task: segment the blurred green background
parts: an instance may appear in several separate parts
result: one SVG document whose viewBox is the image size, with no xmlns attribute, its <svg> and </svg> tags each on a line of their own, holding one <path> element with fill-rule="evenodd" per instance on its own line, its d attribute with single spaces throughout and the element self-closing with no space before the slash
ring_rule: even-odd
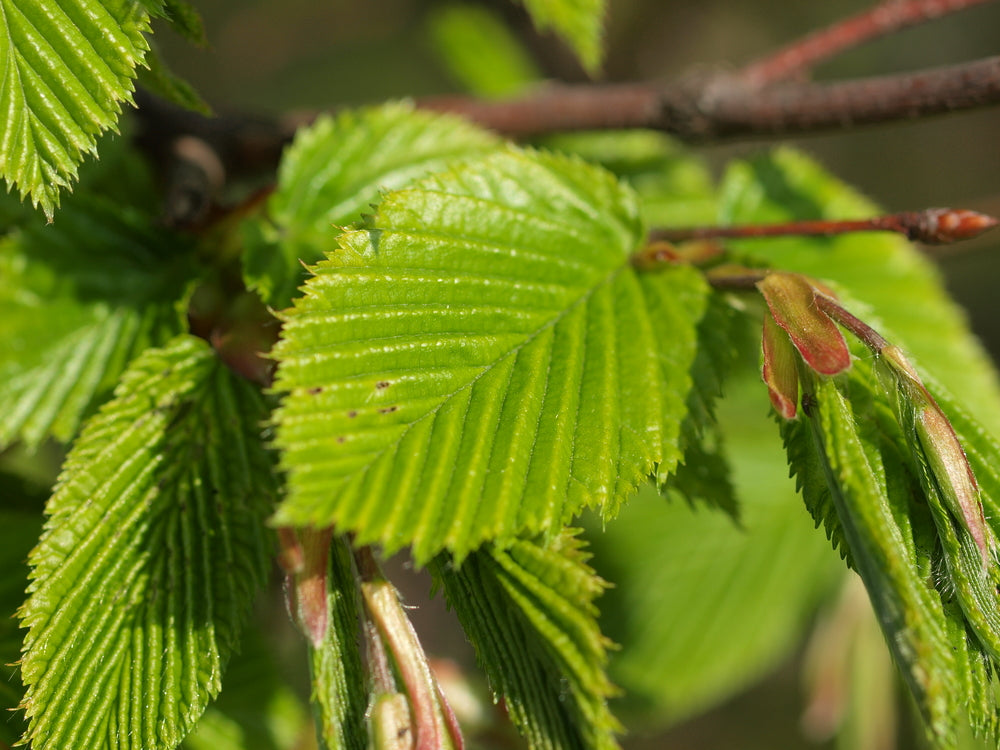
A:
<svg viewBox="0 0 1000 750">
<path fill-rule="evenodd" d="M 196 50 L 164 29 L 155 37 L 175 71 L 187 78 L 218 111 L 287 112 L 463 91 L 463 84 L 441 50 L 441 18 L 456 4 L 429 0 L 370 0 L 363 2 L 300 0 L 196 0 L 206 22 L 209 48 Z M 703 67 L 736 67 L 799 35 L 866 7 L 865 2 L 780 0 L 611 0 L 607 22 L 604 81 L 650 80 L 668 82 L 683 72 Z M 946 205 L 1000 213 L 1000 108 L 924 121 L 792 141 L 890 211 Z M 626 745 L 633 748 L 785 748 L 833 748 L 815 703 L 810 713 L 803 687 L 803 669 L 823 669 L 823 650 L 831 646 L 830 633 L 859 628 L 851 656 L 872 693 L 859 711 L 879 709 L 877 680 L 884 679 L 881 644 L 864 629 L 864 606 L 850 589 L 829 603 L 818 642 L 785 644 L 793 658 L 776 666 L 764 662 L 751 668 L 769 673 L 763 683 L 734 695 L 719 707 L 678 724 L 665 733 L 657 725 L 633 734 Z M 827 79 L 879 74 L 970 60 L 1000 53 L 1000 3 L 993 3 L 871 43 L 817 69 L 816 78 Z M 970 313 L 972 326 L 997 358 L 1000 353 L 1000 331 L 995 310 L 1000 240 L 995 234 L 940 255 L 940 264 L 948 287 Z M 506 0 L 476 2 L 509 28 L 542 78 L 579 82 L 587 78 L 560 42 L 534 32 L 520 7 Z M 439 599 L 413 613 L 432 650 L 450 648 L 460 639 Z M 727 160 L 763 149 L 766 143 L 738 143 L 699 149 L 717 175 Z M 919 734 L 904 717 L 897 737 L 867 738 L 865 748 L 919 747 Z M 803 527 L 812 525 L 799 504 L 790 523 Z M 816 581 L 816 600 L 831 593 L 832 582 Z M 640 505 L 623 523 L 644 526 Z M 427 583 L 418 578 L 410 583 L 412 602 Z M 649 585 L 669 585 L 669 572 L 660 571 L 663 580 L 652 579 Z M 856 747 L 848 735 L 838 747 Z M 396 571 L 405 586 L 405 564 Z M 735 545 L 741 532 L 729 528 Z M 826 543 L 817 530 L 817 549 Z M 793 570 L 795 559 L 782 563 Z"/>
</svg>

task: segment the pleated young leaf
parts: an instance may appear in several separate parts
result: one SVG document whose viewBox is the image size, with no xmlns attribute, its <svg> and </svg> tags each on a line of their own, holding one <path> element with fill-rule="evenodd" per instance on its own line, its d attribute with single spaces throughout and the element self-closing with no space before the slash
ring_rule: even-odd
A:
<svg viewBox="0 0 1000 750">
<path fill-rule="evenodd" d="M 457 568 L 447 559 L 436 562 L 433 572 L 474 647 L 497 699 L 502 698 L 514 723 L 533 750 L 609 750 L 618 746 L 613 735 L 621 728 L 607 707 L 607 700 L 617 692 L 605 674 L 609 642 L 600 633 L 594 601 L 606 586 L 587 565 L 588 556 L 572 532 L 566 532 L 548 544 L 519 539 L 506 550 L 491 544 L 473 553 Z"/>
<path fill-rule="evenodd" d="M 267 410 L 259 392 L 224 368 L 204 341 L 183 335 L 162 349 L 148 350 L 125 374 L 115 396 L 86 427 L 69 454 L 55 492 L 48 505 L 45 532 L 31 556 L 31 593 L 20 614 L 26 634 L 21 668 L 27 691 L 24 706 L 30 724 L 26 738 L 36 750 L 140 747 L 151 750 L 176 747 L 219 690 L 222 671 L 235 646 L 250 603 L 267 570 L 267 547 L 262 523 L 276 496 L 273 465 L 261 442 L 259 429 Z"/>
<path fill-rule="evenodd" d="M 318 262 L 325 253 L 335 251 L 341 227 L 357 223 L 377 199 L 380 191 L 397 189 L 427 173 L 440 170 L 458 159 L 480 156 L 500 147 L 498 138 L 455 117 L 415 111 L 411 105 L 393 104 L 371 109 L 345 112 L 335 118 L 321 117 L 309 127 L 301 129 L 281 162 L 277 189 L 268 202 L 266 219 L 254 219 L 245 226 L 244 276 L 249 287 L 257 290 L 267 304 L 278 309 L 287 307 L 306 276 L 301 264 Z"/>
<path fill-rule="evenodd" d="M 592 74 L 598 72 L 603 56 L 602 44 L 605 7 L 605 0 L 521 0 L 537 28 L 542 31 L 553 30 L 567 41 L 587 70 Z"/>
<path fill-rule="evenodd" d="M 137 66 L 142 65 L 148 44 L 142 34 L 149 29 L 148 12 L 135 0 L 0 0 L 3 32 L 0 36 L 0 112 L 4 113 L 0 121 L 0 176 L 36 205 L 40 205 L 50 218 L 59 201 L 59 190 L 70 187 L 85 153 L 94 151 L 98 134 L 115 126 L 123 102 L 130 102 Z"/>
<path fill-rule="evenodd" d="M 20 439 L 31 448 L 50 436 L 66 441 L 75 435 L 83 418 L 108 396 L 129 361 L 148 346 L 163 344 L 181 329 L 181 315 L 177 305 L 195 272 L 186 243 L 174 234 L 151 227 L 148 218 L 110 201 L 76 198 L 60 212 L 59 221 L 47 226 L 34 226 L 0 240 L 0 324 L 5 334 L 5 349 L 0 361 L 0 448 Z"/>
<path fill-rule="evenodd" d="M 678 438 L 695 350 L 695 329 L 705 305 L 705 284 L 698 274 L 684 267 L 637 275 L 628 260 L 644 236 L 633 195 L 603 171 L 567 158 L 510 150 L 424 180 L 383 200 L 371 228 L 345 234 L 342 251 L 316 266 L 303 296 L 285 316 L 283 339 L 273 351 L 279 364 L 275 388 L 288 394 L 276 416 L 278 445 L 288 477 L 288 494 L 276 517 L 278 524 L 332 526 L 356 533 L 358 543 L 379 542 L 391 551 L 410 544 L 421 563 L 446 548 L 460 558 L 488 539 L 511 539 L 520 533 L 555 532 L 585 506 L 599 506 L 607 516 L 651 473 L 670 474 L 679 459 Z"/>
<path fill-rule="evenodd" d="M 781 421 L 785 444 L 799 447 L 788 450 L 793 470 L 798 471 L 797 456 L 809 453 L 808 443 L 822 467 L 843 540 L 850 550 L 852 561 L 865 583 L 891 651 L 927 723 L 928 730 L 937 747 L 953 748 L 963 715 L 977 731 L 995 738 L 998 726 L 991 674 L 993 664 L 979 641 L 969 636 L 972 624 L 955 593 L 963 583 L 949 574 L 945 558 L 955 553 L 941 544 L 933 515 L 939 512 L 913 469 L 912 449 L 867 364 L 858 360 L 842 385 L 831 379 L 813 379 L 804 419 Z"/>
</svg>

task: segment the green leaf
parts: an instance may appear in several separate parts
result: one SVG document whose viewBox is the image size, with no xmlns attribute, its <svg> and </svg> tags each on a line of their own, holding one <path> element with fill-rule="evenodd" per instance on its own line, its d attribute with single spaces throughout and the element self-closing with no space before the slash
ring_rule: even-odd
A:
<svg viewBox="0 0 1000 750">
<path fill-rule="evenodd" d="M 140 0 L 151 15 L 165 19 L 171 24 L 172 28 L 192 43 L 201 46 L 207 45 L 208 42 L 200 14 L 188 3 L 183 0 Z"/>
<path fill-rule="evenodd" d="M 433 570 L 489 677 L 495 697 L 503 699 L 510 716 L 533 750 L 608 749 L 618 747 L 613 734 L 620 729 L 606 702 L 616 691 L 605 674 L 608 644 L 597 626 L 594 599 L 604 590 L 604 584 L 586 564 L 587 558 L 573 532 L 565 532 L 548 545 L 518 539 L 508 550 L 491 545 L 470 555 L 457 569 L 450 560 L 438 561 Z"/>
<path fill-rule="evenodd" d="M 509 28 L 495 12 L 485 7 L 461 3 L 454 3 L 432 10 L 428 21 L 429 33 L 435 54 L 441 59 L 450 74 L 470 93 L 484 97 L 502 97 L 517 94 L 529 85 L 538 81 L 542 77 L 531 58 Z"/>
<path fill-rule="evenodd" d="M 188 750 L 295 750 L 314 734 L 314 723 L 306 707 L 283 677 L 279 661 L 283 644 L 279 636 L 287 635 L 265 618 L 283 607 L 277 596 L 270 595 L 255 608 L 258 613 L 256 626 L 246 629 L 238 653 L 234 655 L 226 671 L 226 687 L 215 702 L 207 709 L 181 746 Z M 258 614 L 262 612 L 268 613 L 263 618 Z"/>
<path fill-rule="evenodd" d="M 0 112 L 4 112 L 0 129 L 0 176 L 36 205 L 40 205 L 50 219 L 59 201 L 59 190 L 70 187 L 85 153 L 95 151 L 97 134 L 114 127 L 124 101 L 130 103 L 137 66 L 142 65 L 148 44 L 142 34 L 149 29 L 147 12 L 134 0 L 0 0 L 0 70 Z"/>
<path fill-rule="evenodd" d="M 139 82 L 146 89 L 171 102 L 180 106 L 207 116 L 212 114 L 211 108 L 188 82 L 174 74 L 164 61 L 157 47 L 152 46 L 146 58 L 146 67 L 139 71 Z"/>
<path fill-rule="evenodd" d="M 27 736 L 35 750 L 121 747 L 174 748 L 219 691 L 222 671 L 236 645 L 251 602 L 266 573 L 269 548 L 262 524 L 276 497 L 274 466 L 261 444 L 261 423 L 268 411 L 258 391 L 226 370 L 204 341 L 186 335 L 142 355 L 124 375 L 113 399 L 88 423 L 67 458 L 57 489 L 48 504 L 45 530 L 31 557 L 30 596 L 19 614 L 27 632 L 21 669 L 28 688 L 24 706 L 30 722 Z"/>
<path fill-rule="evenodd" d="M 798 647 L 818 605 L 842 576 L 842 567 L 796 501 L 794 486 L 787 479 L 787 461 L 771 425 L 761 416 L 766 404 L 757 375 L 734 377 L 719 407 L 719 424 L 726 437 L 733 481 L 739 490 L 741 521 L 738 525 L 725 515 L 658 498 L 651 487 L 639 493 L 612 524 L 588 523 L 596 571 L 613 585 L 602 598 L 601 629 L 622 647 L 611 655 L 610 677 L 625 690 L 621 710 L 628 724 L 662 725 L 682 720 L 723 701 L 765 674 Z"/>
<path fill-rule="evenodd" d="M 725 455 L 722 431 L 716 426 L 715 403 L 722 395 L 724 382 L 737 365 L 749 339 L 746 317 L 734 309 L 720 296 L 712 296 L 697 330 L 698 348 L 691 370 L 692 387 L 687 400 L 687 416 L 682 427 L 680 441 L 683 457 L 673 476 L 657 477 L 662 490 L 677 492 L 689 502 L 700 500 L 724 510 L 735 520 L 739 520 L 739 508 L 735 490 L 730 479 L 729 463 Z"/>
<path fill-rule="evenodd" d="M 129 361 L 147 346 L 162 344 L 181 329 L 181 315 L 176 306 L 194 272 L 187 241 L 169 232 L 151 227 L 148 218 L 109 200 L 74 198 L 61 213 L 58 222 L 45 226 L 34 226 L 0 240 L 0 324 L 5 332 L 5 353 L 0 362 L 0 447 L 19 439 L 32 447 L 50 435 L 66 441 L 75 434 L 83 418 L 108 395 Z"/>
<path fill-rule="evenodd" d="M 649 227 L 680 225 L 711 224 L 717 222 L 717 196 L 712 174 L 704 160 L 695 156 L 678 142 L 659 132 L 640 130 L 633 131 L 564 133 L 540 138 L 537 143 L 544 147 L 579 156 L 585 160 L 603 166 L 627 182 L 638 194 L 643 218 Z"/>
<path fill-rule="evenodd" d="M 633 195 L 600 170 L 567 158 L 510 150 L 426 180 L 383 199 L 371 229 L 345 234 L 342 251 L 316 266 L 303 296 L 285 316 L 284 336 L 273 352 L 279 364 L 275 388 L 288 394 L 276 416 L 278 445 L 288 477 L 288 494 L 277 515 L 277 524 L 329 526 L 356 533 L 358 544 L 378 542 L 391 551 L 410 544 L 419 563 L 446 548 L 461 558 L 484 541 L 557 530 L 586 506 L 598 506 L 607 517 L 651 472 L 670 473 L 680 458 L 677 444 L 695 349 L 695 328 L 704 310 L 706 289 L 701 275 L 685 267 L 637 275 L 628 258 L 645 238 Z"/>
<path fill-rule="evenodd" d="M 382 191 L 399 188 L 429 172 L 441 170 L 454 161 L 483 155 L 500 147 L 498 138 L 455 117 L 415 111 L 409 104 L 394 104 L 368 110 L 348 111 L 335 118 L 321 116 L 312 126 L 299 130 L 279 169 L 278 188 L 267 204 L 268 219 L 249 221 L 245 227 L 244 273 L 248 287 L 257 289 L 266 303 L 277 309 L 288 307 L 297 287 L 307 278 L 301 263 L 315 263 L 326 253 L 336 251 L 340 228 L 359 221 Z"/>
<path fill-rule="evenodd" d="M 964 315 L 946 294 L 933 265 L 908 242 L 894 234 L 882 232 L 849 235 L 833 238 L 773 238 L 763 241 L 728 243 L 750 259 L 787 271 L 795 271 L 830 282 L 863 306 L 851 305 L 852 311 L 908 352 L 914 360 L 960 398 L 966 409 L 977 414 L 985 425 L 1000 424 L 1000 391 L 995 373 L 984 350 L 968 331 Z M 720 217 L 724 223 L 763 222 L 817 218 L 859 218 L 879 213 L 876 206 L 801 154 L 789 149 L 780 149 L 749 162 L 735 162 L 728 170 L 721 188 Z"/>
<path fill-rule="evenodd" d="M 350 548 L 343 537 L 334 537 L 328 558 L 327 587 L 328 628 L 326 637 L 318 648 L 310 647 L 310 665 L 313 682 L 313 699 L 318 717 L 318 727 L 325 747 L 329 750 L 365 750 L 369 747 L 366 723 L 366 712 L 368 708 L 369 688 L 358 645 L 361 610 L 356 581 L 353 573 Z"/>
<path fill-rule="evenodd" d="M 938 747 L 954 747 L 963 715 L 977 731 L 995 737 L 998 723 L 989 659 L 970 633 L 970 622 L 955 594 L 955 586 L 964 584 L 946 571 L 944 556 L 952 554 L 941 546 L 932 503 L 912 469 L 914 458 L 901 429 L 867 362 L 857 360 L 849 374 L 839 380 L 815 378 L 807 397 L 806 419 L 782 421 L 787 444 L 811 440 L 827 479 L 830 495 L 855 567 L 863 579 L 891 651 Z"/>
<path fill-rule="evenodd" d="M 531 16 L 535 25 L 540 31 L 553 30 L 567 41 L 589 73 L 594 74 L 599 68 L 603 57 L 602 42 L 604 17 L 606 10 L 604 0 L 520 0 Z"/>
<path fill-rule="evenodd" d="M 9 747 L 14 745 L 26 728 L 22 715 L 13 713 L 22 702 L 23 692 L 17 663 L 20 657 L 21 637 L 15 616 L 17 610 L 23 602 L 28 573 L 27 556 L 41 529 L 41 514 L 4 508 L 0 512 L 0 713 L 0 747 Z"/>
</svg>

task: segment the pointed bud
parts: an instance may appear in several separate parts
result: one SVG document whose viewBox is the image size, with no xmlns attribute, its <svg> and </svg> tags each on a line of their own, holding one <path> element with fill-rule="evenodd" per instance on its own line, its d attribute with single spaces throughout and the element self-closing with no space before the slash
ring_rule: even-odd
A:
<svg viewBox="0 0 1000 750">
<path fill-rule="evenodd" d="M 984 564 L 988 563 L 992 537 L 986 523 L 978 483 L 953 427 L 919 377 L 915 369 L 898 347 L 889 345 L 882 352 L 882 358 L 894 372 L 914 410 L 914 425 L 921 451 L 949 510 L 971 536 L 982 556 Z"/>
<path fill-rule="evenodd" d="M 851 360 L 847 344 L 840 330 L 830 317 L 816 306 L 816 285 L 801 274 L 774 272 L 755 284 L 764 297 L 772 316 L 777 324 L 787 332 L 792 342 L 810 368 L 823 375 L 835 375 L 849 368 Z"/>
<path fill-rule="evenodd" d="M 960 209 L 937 208 L 925 210 L 918 215 L 918 220 L 908 234 L 910 238 L 928 244 L 946 244 L 972 238 L 998 225 L 998 220 L 991 216 L 968 210 Z"/>
<path fill-rule="evenodd" d="M 762 376 L 768 388 L 771 402 L 777 412 L 785 419 L 792 419 L 796 416 L 798 397 L 798 356 L 787 334 L 774 320 L 771 316 L 765 316 L 763 328 L 763 363 Z"/>
</svg>

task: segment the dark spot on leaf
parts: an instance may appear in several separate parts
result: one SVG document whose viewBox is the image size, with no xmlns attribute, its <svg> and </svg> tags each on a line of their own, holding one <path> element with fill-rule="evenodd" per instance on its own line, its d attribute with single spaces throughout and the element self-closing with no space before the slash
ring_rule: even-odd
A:
<svg viewBox="0 0 1000 750">
<path fill-rule="evenodd" d="M 347 417 L 352 419 L 357 417 L 358 413 L 356 410 L 352 410 L 347 413 Z"/>
<path fill-rule="evenodd" d="M 812 417 L 815 409 L 818 404 L 814 394 L 807 392 L 803 392 L 801 399 L 801 405 L 803 411 L 807 417 Z"/>
<path fill-rule="evenodd" d="M 393 405 L 391 406 L 385 407 L 378 409 L 379 413 L 384 414 L 388 414 L 394 412 L 398 410 L 398 405 Z"/>
<path fill-rule="evenodd" d="M 383 390 L 389 387 L 392 384 L 388 381 L 380 381 L 376 383 L 376 389 Z"/>
<path fill-rule="evenodd" d="M 321 386 L 317 386 L 315 387 L 309 388 L 307 392 L 311 395 L 316 395 L 322 392 L 322 390 L 323 390 Z"/>
<path fill-rule="evenodd" d="M 338 444 L 342 444 L 346 442 L 346 437 L 341 435 L 342 436 L 338 436 L 336 440 Z"/>
</svg>

